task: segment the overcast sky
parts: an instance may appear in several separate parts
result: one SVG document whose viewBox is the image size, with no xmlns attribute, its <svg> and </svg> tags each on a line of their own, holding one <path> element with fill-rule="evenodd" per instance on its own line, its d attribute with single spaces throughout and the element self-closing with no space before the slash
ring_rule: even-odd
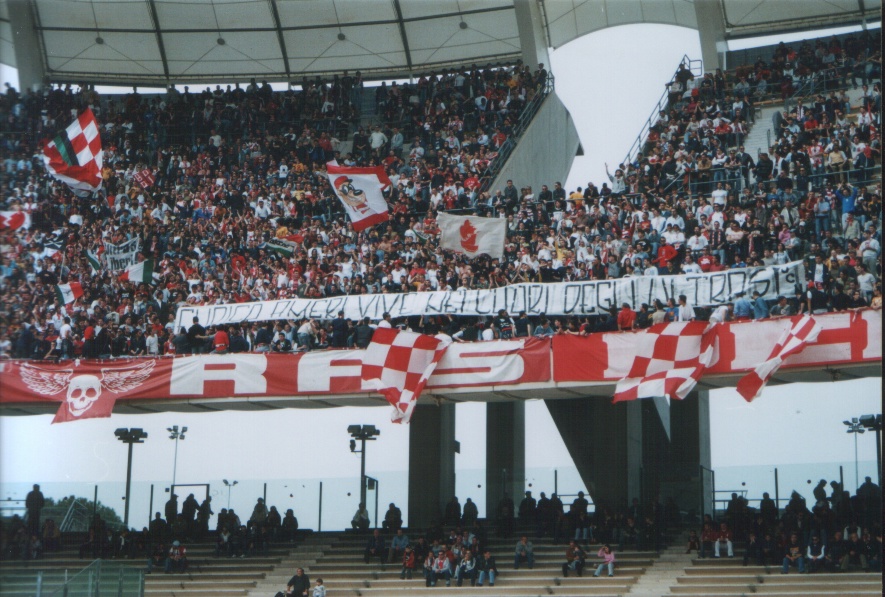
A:
<svg viewBox="0 0 885 597">
<path fill-rule="evenodd" d="M 127 450 L 112 434 L 118 427 L 142 427 L 151 435 L 144 445 L 135 446 L 131 522 L 137 526 L 147 523 L 151 483 L 155 485 L 154 510 L 160 509 L 173 474 L 174 446 L 164 428 L 177 424 L 191 429 L 179 446 L 177 483 L 209 483 L 216 511 L 227 505 L 228 491 L 221 480 L 239 482 L 230 490 L 232 507 L 246 516 L 268 480 L 268 501 L 282 509 L 293 507 L 303 526 L 317 528 L 319 483 L 323 479 L 323 529 L 345 527 L 357 504 L 359 457 L 349 452 L 348 424 L 376 424 L 383 432 L 367 451 L 367 474 L 380 478 L 380 506 L 394 500 L 406 511 L 408 427 L 390 424 L 388 407 L 201 414 L 116 415 L 111 418 L 50 426 L 52 416 L 0 417 L 0 500 L 23 498 L 31 483 L 40 482 L 48 496 L 90 495 L 98 482 L 100 500 L 122 512 Z M 773 463 L 780 462 L 782 497 L 801 483 L 810 497 L 805 477 L 837 478 L 839 463 L 845 466 L 846 487 L 854 480 L 854 444 L 841 421 L 854 416 L 881 412 L 881 378 L 822 384 L 797 384 L 769 389 L 751 405 L 731 390 L 716 390 L 711 397 L 712 454 L 718 488 L 737 489 L 742 482 L 752 498 L 773 491 Z M 622 160 L 683 55 L 701 56 L 695 31 L 668 26 L 637 25 L 599 31 L 556 51 L 550 59 L 558 91 L 577 124 L 586 156 L 576 159 L 566 188 L 604 181 L 604 162 L 614 165 Z M 584 488 L 543 402 L 530 400 L 526 406 L 526 483 L 537 491 L 554 491 L 554 470 L 558 471 L 559 493 L 574 493 Z M 462 502 L 470 495 L 484 513 L 485 409 L 483 404 L 458 405 L 456 438 L 462 445 L 456 460 L 458 494 Z M 875 473 L 875 439 L 869 433 L 859 438 L 860 475 Z M 179 490 L 185 495 L 200 488 Z"/>
</svg>

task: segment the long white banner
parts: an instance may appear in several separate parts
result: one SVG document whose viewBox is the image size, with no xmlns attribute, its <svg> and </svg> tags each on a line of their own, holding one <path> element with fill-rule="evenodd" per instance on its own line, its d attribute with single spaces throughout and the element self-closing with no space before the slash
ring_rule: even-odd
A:
<svg viewBox="0 0 885 597">
<path fill-rule="evenodd" d="M 470 290 L 341 296 L 321 299 L 292 299 L 179 308 L 175 328 L 190 327 L 194 316 L 205 326 L 235 323 L 298 319 L 303 318 L 332 319 L 342 310 L 348 319 L 370 318 L 377 320 L 387 311 L 394 317 L 447 314 L 471 316 L 492 315 L 505 308 L 512 316 L 524 311 L 529 315 L 592 315 L 627 302 L 636 310 L 643 303 L 651 305 L 656 299 L 665 302 L 684 294 L 689 304 L 696 306 L 714 306 L 733 301 L 741 291 L 749 297 L 757 290 L 765 299 L 773 299 L 782 294 L 793 294 L 798 283 L 804 285 L 805 271 L 801 260 L 784 265 L 727 270 L 722 272 L 692 275 L 639 277 L 599 281 L 554 283 L 518 284 L 490 290 Z"/>
</svg>

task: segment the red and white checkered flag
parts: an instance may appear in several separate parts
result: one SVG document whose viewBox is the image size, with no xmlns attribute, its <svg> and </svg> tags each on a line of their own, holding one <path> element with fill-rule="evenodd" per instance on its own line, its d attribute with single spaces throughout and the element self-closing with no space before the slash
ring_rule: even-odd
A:
<svg viewBox="0 0 885 597">
<path fill-rule="evenodd" d="M 617 402 L 665 396 L 674 399 L 683 399 L 694 387 L 713 357 L 716 325 L 693 321 L 667 323 L 654 325 L 647 329 L 638 340 L 638 350 L 628 376 L 618 382 L 612 402 Z"/>
<path fill-rule="evenodd" d="M 44 146 L 43 154 L 44 164 L 50 175 L 66 183 L 78 196 L 87 196 L 101 188 L 103 180 L 102 176 L 103 156 L 99 125 L 92 111 L 87 108 L 75 121 Z"/>
<path fill-rule="evenodd" d="M 363 358 L 361 376 L 364 388 L 376 390 L 383 394 L 394 408 L 392 423 L 408 423 L 422 391 L 449 345 L 438 338 L 418 333 L 400 331 L 393 328 L 377 328 Z"/>
<path fill-rule="evenodd" d="M 736 386 L 737 391 L 749 402 L 758 397 L 770 379 L 777 371 L 785 359 L 802 351 L 807 345 L 815 342 L 822 328 L 813 318 L 807 315 L 790 317 L 790 328 L 786 330 L 772 351 L 767 360 L 760 364 L 751 372 L 747 374 L 739 380 Z"/>
</svg>

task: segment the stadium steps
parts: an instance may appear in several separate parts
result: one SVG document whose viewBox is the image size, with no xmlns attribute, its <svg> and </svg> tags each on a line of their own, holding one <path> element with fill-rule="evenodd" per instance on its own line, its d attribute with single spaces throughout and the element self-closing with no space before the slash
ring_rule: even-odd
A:
<svg viewBox="0 0 885 597">
<path fill-rule="evenodd" d="M 769 153 L 768 136 L 770 136 L 773 143 L 776 138 L 772 123 L 772 118 L 776 112 L 784 110 L 784 104 L 780 101 L 774 102 L 765 102 L 760 111 L 756 113 L 755 122 L 744 142 L 745 151 L 756 159 L 760 152 Z M 858 110 L 863 89 L 849 89 L 847 91 L 854 113 Z M 791 100 L 790 105 L 796 104 Z"/>
<path fill-rule="evenodd" d="M 578 578 L 574 574 L 562 579 L 561 566 L 564 561 L 565 544 L 552 545 L 549 538 L 533 542 L 535 554 L 535 564 L 532 570 L 523 565 L 517 571 L 512 568 L 512 554 L 518 535 L 508 538 L 490 537 L 488 545 L 497 558 L 500 572 L 495 587 L 457 587 L 454 578 L 450 587 L 443 588 L 443 582 L 432 588 L 426 587 L 420 566 L 414 571 L 412 579 L 400 579 L 401 565 L 386 563 L 383 567 L 376 561 L 364 564 L 363 553 L 369 535 L 347 532 L 317 537 L 322 555 L 313 562 L 298 558 L 285 575 L 269 575 L 249 593 L 249 597 L 264 597 L 282 589 L 296 566 L 304 567 L 312 581 L 322 576 L 328 591 L 339 594 L 410 597 L 438 594 L 442 588 L 447 594 L 468 595 L 520 596 L 541 595 L 582 595 L 601 597 L 626 594 L 657 561 L 658 554 L 652 551 L 619 553 L 614 577 L 593 578 L 596 547 L 591 546 L 585 576 Z"/>
<path fill-rule="evenodd" d="M 765 595 L 815 597 L 882 595 L 882 580 L 880 574 L 860 572 L 799 574 L 793 568 L 788 575 L 780 574 L 780 566 L 742 566 L 742 557 L 728 558 L 694 558 L 689 557 L 689 564 L 669 587 L 669 591 L 658 593 L 662 595 L 702 595 L 706 597 L 736 597 L 752 594 Z"/>
<path fill-rule="evenodd" d="M 279 591 L 284 590 L 287 582 L 294 574 L 297 567 L 302 567 L 309 573 L 310 567 L 331 548 L 332 537 L 327 533 L 314 533 L 299 543 L 298 549 L 292 551 L 259 580 L 247 593 L 248 597 L 269 597 L 275 595 Z M 311 575 L 312 580 L 315 580 L 315 576 Z"/>
</svg>

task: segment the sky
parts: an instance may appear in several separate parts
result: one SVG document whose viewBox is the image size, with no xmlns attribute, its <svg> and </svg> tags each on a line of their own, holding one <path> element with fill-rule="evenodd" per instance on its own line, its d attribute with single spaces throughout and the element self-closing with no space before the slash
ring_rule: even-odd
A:
<svg viewBox="0 0 885 597">
<path fill-rule="evenodd" d="M 0 417 L 0 510 L 15 507 L 34 483 L 40 483 L 46 496 L 92 495 L 97 484 L 99 500 L 122 514 L 127 451 L 112 432 L 119 427 L 141 427 L 150 434 L 144 445 L 134 446 L 130 525 L 145 525 L 151 510 L 162 510 L 175 467 L 177 484 L 208 484 L 216 512 L 229 504 L 245 517 L 266 488 L 269 503 L 282 510 L 293 508 L 304 528 L 341 529 L 348 524 L 358 500 L 360 456 L 349 452 L 348 424 L 375 424 L 383 433 L 367 447 L 367 474 L 378 479 L 380 509 L 393 500 L 407 513 L 408 427 L 390 424 L 388 408 L 349 408 L 189 414 L 115 415 L 111 418 L 50 426 L 52 416 Z M 764 490 L 774 494 L 774 463 L 778 463 L 781 497 L 796 489 L 810 497 L 817 476 L 837 479 L 841 464 L 847 488 L 854 484 L 854 438 L 846 434 L 843 419 L 881 412 L 881 378 L 862 380 L 772 387 L 750 405 L 731 388 L 711 392 L 712 459 L 719 489 L 747 491 L 750 498 L 759 498 Z M 586 154 L 576 159 L 567 181 L 567 189 L 604 180 L 604 163 L 615 165 L 622 160 L 683 56 L 700 57 L 699 43 L 695 31 L 663 25 L 633 25 L 604 30 L 579 39 L 552 53 L 550 62 L 559 95 L 574 118 Z M 570 494 L 585 489 L 542 400 L 526 402 L 526 485 L 534 490 Z M 484 514 L 485 410 L 483 403 L 456 406 L 456 437 L 462 448 L 456 459 L 456 493 L 462 501 L 471 496 Z M 875 440 L 870 432 L 858 438 L 859 476 L 875 475 Z M 176 467 L 175 445 L 165 430 L 173 424 L 190 428 L 179 444 Z M 205 487 L 179 487 L 178 494 L 204 496 Z M 375 495 L 369 492 L 369 510 L 373 512 Z M 4 81 L 16 73 L 0 69 Z M 322 517 L 319 511 L 322 480 Z"/>
</svg>

